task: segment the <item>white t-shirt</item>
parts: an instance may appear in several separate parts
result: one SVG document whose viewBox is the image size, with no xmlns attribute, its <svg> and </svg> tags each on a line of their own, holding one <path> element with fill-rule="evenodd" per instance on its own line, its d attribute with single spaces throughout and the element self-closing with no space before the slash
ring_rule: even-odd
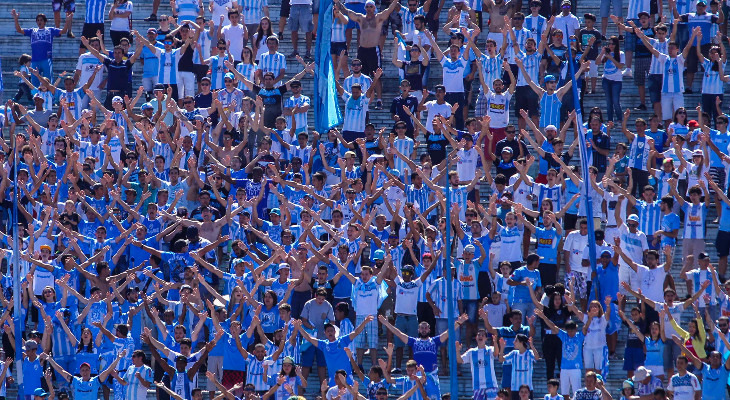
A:
<svg viewBox="0 0 730 400">
<path fill-rule="evenodd" d="M 589 277 L 591 268 L 582 266 L 583 252 L 588 242 L 588 235 L 582 236 L 578 230 L 575 230 L 568 234 L 565 240 L 563 250 L 571 252 L 570 253 L 569 263 L 571 270 L 585 274 Z"/>
<path fill-rule="evenodd" d="M 670 378 L 667 390 L 673 393 L 673 400 L 695 400 L 695 392 L 701 391 L 701 386 L 696 376 L 690 372 L 686 372 L 685 376 L 679 376 L 679 374 L 675 374 Z"/>
<path fill-rule="evenodd" d="M 638 265 L 638 275 L 640 287 L 644 296 L 655 302 L 660 301 L 663 297 L 663 284 L 666 276 L 666 272 L 663 268 L 659 267 L 651 269 L 643 265 Z"/>
<path fill-rule="evenodd" d="M 584 348 L 591 349 L 603 348 L 606 344 L 606 334 L 605 334 L 608 323 L 604 315 L 602 316 L 593 318 L 589 327 L 587 335 L 585 337 L 584 344 Z M 584 313 L 583 319 L 583 323 L 587 323 L 588 319 L 588 315 Z"/>
<path fill-rule="evenodd" d="M 400 276 L 395 277 L 396 291 L 396 298 L 395 311 L 397 314 L 416 315 L 416 311 L 419 293 L 422 283 L 421 279 L 416 279 L 406 283 Z"/>
<path fill-rule="evenodd" d="M 509 122 L 509 105 L 512 94 L 506 89 L 503 93 L 497 94 L 491 90 L 486 96 L 487 104 L 487 113 L 491 118 L 490 126 L 496 128 L 505 128 Z"/>
<path fill-rule="evenodd" d="M 80 74 L 78 82 L 78 87 L 81 87 L 87 83 L 91 77 L 96 66 L 102 63 L 94 56 L 88 52 L 81 55 L 77 61 L 76 70 L 80 70 Z M 96 74 L 96 75 L 90 87 L 91 90 L 98 90 L 103 78 L 103 69 Z"/>
<path fill-rule="evenodd" d="M 426 128 L 429 133 L 433 133 L 433 121 L 436 115 L 441 115 L 448 119 L 451 115 L 451 105 L 447 101 L 442 104 L 438 104 L 436 100 L 432 100 L 425 103 L 424 105 L 427 109 L 427 115 L 425 125 Z"/>
<path fill-rule="evenodd" d="M 240 58 L 242 53 L 243 45 L 244 32 L 245 28 L 242 24 L 232 25 L 228 24 L 221 29 L 221 33 L 227 42 L 231 42 L 230 43 L 229 51 L 234 57 L 236 59 Z"/>
<path fill-rule="evenodd" d="M 444 57 L 439 61 L 443 68 L 442 70 L 443 82 L 447 93 L 464 93 L 464 85 L 463 81 L 465 68 L 468 66 L 468 61 L 461 57 L 459 57 L 456 61 L 452 61 L 451 58 L 444 55 Z"/>
<path fill-rule="evenodd" d="M 567 46 L 568 42 L 567 41 L 570 36 L 574 35 L 575 31 L 580 28 L 580 23 L 577 17 L 571 13 L 566 16 L 564 16 L 561 14 L 555 17 L 553 25 L 553 29 L 560 29 L 563 33 L 563 45 Z"/>
<path fill-rule="evenodd" d="M 460 181 L 471 181 L 475 176 L 477 167 L 477 163 L 479 159 L 479 155 L 473 146 L 471 150 L 460 149 L 457 153 L 457 172 L 458 172 Z"/>
<path fill-rule="evenodd" d="M 131 17 L 117 17 L 116 15 L 125 13 L 126 12 L 133 12 L 133 4 L 131 1 L 127 1 L 127 2 L 123 4 L 118 6 L 115 11 L 115 16 L 111 19 L 110 28 L 111 31 L 130 31 L 129 20 Z"/>
<path fill-rule="evenodd" d="M 228 8 L 232 8 L 233 4 L 230 0 L 226 2 L 221 2 L 221 0 L 211 1 L 213 7 L 211 20 L 216 24 L 220 23 L 220 17 L 223 16 L 224 18 L 222 25 L 225 26 L 230 24 L 227 14 L 228 12 Z"/>
<path fill-rule="evenodd" d="M 618 228 L 619 233 L 619 237 L 621 241 L 621 248 L 632 261 L 641 262 L 643 259 L 643 252 L 649 249 L 646 234 L 638 230 L 636 233 L 631 233 L 625 222 L 621 227 Z M 628 266 L 621 257 L 619 264 L 627 268 Z M 661 295 L 659 299 L 660 301 L 663 297 Z"/>
</svg>

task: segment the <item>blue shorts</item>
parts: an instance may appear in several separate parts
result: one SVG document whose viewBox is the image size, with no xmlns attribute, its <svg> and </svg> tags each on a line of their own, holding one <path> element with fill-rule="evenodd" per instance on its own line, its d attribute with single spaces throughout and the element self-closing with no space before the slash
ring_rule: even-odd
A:
<svg viewBox="0 0 730 400">
<path fill-rule="evenodd" d="M 366 14 L 364 1 L 363 3 L 346 3 L 345 6 L 347 9 L 364 15 Z M 350 19 L 345 29 L 360 29 L 359 24 Z"/>
<path fill-rule="evenodd" d="M 314 346 L 311 346 L 301 353 L 301 366 L 306 367 L 312 367 L 316 356 L 317 367 L 326 367 L 326 362 L 324 354 L 321 350 Z"/>
<path fill-rule="evenodd" d="M 395 327 L 408 336 L 413 337 L 418 337 L 418 318 L 416 315 L 412 315 L 398 314 L 395 321 Z M 395 346 L 400 348 L 408 345 L 398 338 L 394 338 Z"/>
<path fill-rule="evenodd" d="M 468 315 L 468 321 L 471 323 L 477 323 L 477 316 L 478 306 L 479 300 L 461 300 L 464 308 L 464 312 Z"/>
<path fill-rule="evenodd" d="M 644 365 L 645 359 L 645 354 L 642 348 L 627 347 L 625 350 L 625 354 L 623 366 L 623 370 L 627 371 L 631 371 L 635 370 L 640 366 Z"/>
<path fill-rule="evenodd" d="M 626 51 L 635 51 L 637 40 L 638 38 L 634 32 L 625 31 L 625 42 L 624 46 Z M 630 19 L 624 23 L 628 25 L 628 21 L 634 21 L 637 27 L 641 26 L 638 19 Z"/>
</svg>

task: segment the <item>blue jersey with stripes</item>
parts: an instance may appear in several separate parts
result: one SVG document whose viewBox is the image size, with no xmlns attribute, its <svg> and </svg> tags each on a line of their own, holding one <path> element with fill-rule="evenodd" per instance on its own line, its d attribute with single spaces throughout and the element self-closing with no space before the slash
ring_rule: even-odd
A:
<svg viewBox="0 0 730 400">
<path fill-rule="evenodd" d="M 64 99 L 68 107 L 70 116 L 69 117 L 63 109 L 61 119 L 66 122 L 72 121 L 70 120 L 71 115 L 75 121 L 81 118 L 82 106 L 87 95 L 84 92 L 81 87 L 71 91 L 57 89 L 56 94 L 59 100 Z"/>
<path fill-rule="evenodd" d="M 468 350 L 462 355 L 462 359 L 470 366 L 472 378 L 472 388 L 475 390 L 480 389 L 497 388 L 498 384 L 496 379 L 494 367 L 494 349 L 491 345 L 484 348 L 475 347 Z"/>
<path fill-rule="evenodd" d="M 106 15 L 105 10 L 107 4 L 107 0 L 87 0 L 85 3 L 86 7 L 85 18 L 84 22 L 88 24 L 104 24 Z"/>
<path fill-rule="evenodd" d="M 211 90 L 218 90 L 224 88 L 224 76 L 228 71 L 227 67 L 224 66 L 225 61 L 230 61 L 227 55 L 221 56 L 216 55 L 209 58 L 210 73 L 211 85 Z"/>
<path fill-rule="evenodd" d="M 262 71 L 262 73 L 271 72 L 273 73 L 275 77 L 279 75 L 281 69 L 286 70 L 287 66 L 285 56 L 279 52 L 275 52 L 274 54 L 266 53 L 261 55 L 261 58 L 259 63 L 259 67 Z"/>
<path fill-rule="evenodd" d="M 674 59 L 665 54 L 660 54 L 657 58 L 657 62 L 662 66 L 663 76 L 663 81 L 662 92 L 667 93 L 684 93 L 684 82 L 683 75 L 685 67 L 685 60 L 682 54 L 678 54 Z"/>
<path fill-rule="evenodd" d="M 653 235 L 656 231 L 660 229 L 662 217 L 661 214 L 661 200 L 656 200 L 651 202 L 647 202 L 643 200 L 637 200 L 635 207 L 636 207 L 639 218 L 639 230 L 643 232 L 647 235 Z"/>
<path fill-rule="evenodd" d="M 236 70 L 249 80 L 249 81 L 254 82 L 254 75 L 258 67 L 254 64 L 250 64 L 242 62 L 236 65 Z M 238 84 L 238 89 L 243 90 L 251 90 L 240 80 Z"/>
<path fill-rule="evenodd" d="M 519 387 L 522 385 L 528 385 L 532 391 L 533 387 L 533 376 L 534 364 L 536 360 L 531 350 L 528 350 L 521 354 L 518 350 L 513 350 L 504 356 L 506 362 L 510 362 L 512 375 L 511 378 L 511 391 L 519 391 Z"/>
<path fill-rule="evenodd" d="M 557 94 L 557 92 L 553 92 L 553 94 L 549 94 L 545 92 L 540 99 L 540 112 L 539 127 L 544 128 L 549 125 L 560 126 L 560 110 L 562 103 Z"/>
<path fill-rule="evenodd" d="M 702 94 L 714 94 L 719 95 L 723 94 L 723 86 L 724 82 L 721 79 L 723 72 L 723 68 L 722 63 L 718 61 L 717 63 L 707 59 L 703 63 L 704 70 L 702 84 Z M 716 69 L 715 68 L 715 64 L 717 64 Z"/>
<path fill-rule="evenodd" d="M 159 59 L 158 72 L 158 83 L 163 84 L 177 84 L 177 77 L 178 63 L 182 55 L 180 49 L 174 49 L 169 52 L 163 49 L 156 49 L 155 53 Z"/>
<path fill-rule="evenodd" d="M 684 213 L 684 223 L 683 238 L 688 239 L 704 239 L 707 213 L 707 208 L 704 202 L 696 205 L 689 202 L 687 202 L 680 207 Z"/>
<path fill-rule="evenodd" d="M 178 15 L 178 23 L 182 26 L 182 22 L 189 21 L 194 22 L 202 9 L 202 1 L 196 0 L 176 0 L 175 3 Z"/>
</svg>

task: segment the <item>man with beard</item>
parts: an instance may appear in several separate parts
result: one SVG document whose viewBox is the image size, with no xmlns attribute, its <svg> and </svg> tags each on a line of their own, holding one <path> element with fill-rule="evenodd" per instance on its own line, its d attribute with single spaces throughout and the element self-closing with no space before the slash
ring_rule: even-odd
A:
<svg viewBox="0 0 730 400">
<path fill-rule="evenodd" d="M 434 337 L 430 337 L 430 325 L 426 322 L 421 322 L 418 327 L 418 337 L 411 337 L 405 334 L 400 330 L 392 325 L 385 316 L 381 315 L 377 317 L 381 324 L 389 330 L 402 341 L 408 344 L 412 351 L 413 358 L 418 365 L 422 365 L 427 376 L 426 386 L 426 390 L 430 398 L 441 398 L 438 376 L 438 348 L 448 340 L 448 330 L 446 330 L 439 335 Z M 456 319 L 454 329 L 458 332 L 461 326 L 468 318 L 468 314 L 462 314 Z"/>
</svg>

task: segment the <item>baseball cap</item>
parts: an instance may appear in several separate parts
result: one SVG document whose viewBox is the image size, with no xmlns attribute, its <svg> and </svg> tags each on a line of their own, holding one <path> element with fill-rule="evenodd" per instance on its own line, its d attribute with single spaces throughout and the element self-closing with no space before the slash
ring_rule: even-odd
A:
<svg viewBox="0 0 730 400">
<path fill-rule="evenodd" d="M 372 5 L 374 6 L 375 4 L 376 3 L 372 0 L 368 0 L 365 2 L 365 6 Z"/>
<path fill-rule="evenodd" d="M 557 81 L 557 78 L 553 75 L 547 75 L 544 77 L 544 81 L 545 83 L 550 82 Z"/>
<path fill-rule="evenodd" d="M 624 389 L 629 388 L 634 388 L 634 382 L 629 379 L 628 379 L 623 382 L 622 386 Z"/>
<path fill-rule="evenodd" d="M 501 151 L 502 152 L 506 152 L 512 154 L 513 154 L 513 149 L 510 147 L 509 146 L 505 146 Z"/>
<path fill-rule="evenodd" d="M 698 0 L 697 2 L 698 6 L 700 4 L 705 5 L 707 4 L 706 0 Z"/>
<path fill-rule="evenodd" d="M 602 250 L 600 255 L 603 256 L 604 254 L 608 254 L 610 256 L 608 257 L 613 257 L 613 251 L 609 249 L 605 249 L 603 250 Z"/>
<path fill-rule="evenodd" d="M 465 246 L 463 250 L 465 254 L 466 252 L 473 254 L 474 254 L 475 250 L 475 249 L 474 245 L 468 244 L 470 245 Z"/>
<path fill-rule="evenodd" d="M 86 362 L 83 363 L 79 366 L 80 368 L 85 366 L 89 368 L 90 368 L 90 364 Z"/>
<path fill-rule="evenodd" d="M 699 125 L 698 121 L 693 119 L 694 120 L 689 120 L 688 123 L 689 128 L 695 128 L 699 127 Z"/>
<path fill-rule="evenodd" d="M 703 156 L 703 154 L 702 150 L 697 149 L 693 151 L 692 155 L 693 157 L 698 156 Z"/>
<path fill-rule="evenodd" d="M 709 257 L 709 256 L 706 252 L 702 252 L 698 255 L 698 259 L 701 260 L 708 259 Z"/>
<path fill-rule="evenodd" d="M 151 103 L 147 102 L 143 104 L 142 103 L 141 110 L 151 109 L 155 109 L 154 108 Z"/>
<path fill-rule="evenodd" d="M 165 91 L 165 86 L 162 84 L 158 84 L 160 83 L 156 84 L 155 84 L 153 88 L 153 91 L 159 91 L 157 90 L 164 91 Z"/>
<path fill-rule="evenodd" d="M 282 263 L 280 264 L 279 265 L 277 271 L 278 272 L 282 271 L 284 269 L 290 269 L 290 267 L 288 263 Z"/>
<path fill-rule="evenodd" d="M 407 272 L 414 273 L 415 271 L 415 269 L 413 265 L 407 264 L 405 265 L 403 265 L 401 269 L 401 272 Z"/>
<path fill-rule="evenodd" d="M 281 212 L 279 208 L 274 208 L 269 211 L 269 214 L 274 214 L 280 216 L 281 214 Z"/>
<path fill-rule="evenodd" d="M 635 214 L 630 214 L 627 219 L 628 221 L 639 222 L 639 217 Z"/>
<path fill-rule="evenodd" d="M 41 388 L 38 388 L 34 391 L 33 395 L 39 397 L 48 397 L 46 396 L 50 395 Z"/>
<path fill-rule="evenodd" d="M 38 343 L 34 340 L 28 340 L 25 342 L 25 346 L 26 350 L 30 350 L 37 349 L 38 347 Z"/>
<path fill-rule="evenodd" d="M 377 250 L 374 252 L 373 259 L 376 260 L 383 260 L 385 256 L 385 252 L 382 250 Z"/>
<path fill-rule="evenodd" d="M 123 103 L 123 101 L 122 97 L 118 96 L 114 96 L 112 100 L 112 103 Z"/>
<path fill-rule="evenodd" d="M 557 127 L 556 126 L 551 124 L 551 125 L 546 126 L 545 129 L 547 131 L 551 131 L 549 130 L 556 131 L 557 131 Z"/>
<path fill-rule="evenodd" d="M 233 73 L 232 73 L 229 72 L 224 75 L 224 79 L 229 79 L 233 80 L 235 78 Z"/>
<path fill-rule="evenodd" d="M 155 28 L 151 27 L 149 29 L 148 27 L 147 33 L 152 33 L 150 32 L 157 33 L 157 30 Z"/>
</svg>

